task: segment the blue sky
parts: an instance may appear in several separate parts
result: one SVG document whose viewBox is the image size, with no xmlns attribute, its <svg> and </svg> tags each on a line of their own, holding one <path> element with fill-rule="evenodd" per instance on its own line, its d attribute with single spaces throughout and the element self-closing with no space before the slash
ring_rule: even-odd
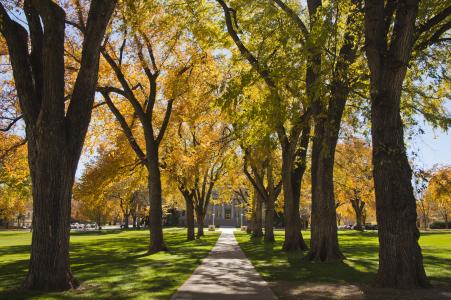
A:
<svg viewBox="0 0 451 300">
<path fill-rule="evenodd" d="M 426 125 L 422 128 L 426 131 L 423 135 L 416 136 L 411 143 L 411 149 L 415 148 L 418 149 L 419 158 L 418 162 L 419 166 L 423 167 L 427 169 L 432 167 L 436 164 L 447 165 L 451 165 L 451 134 L 448 132 L 444 132 L 438 129 L 434 130 L 430 126 Z"/>
</svg>

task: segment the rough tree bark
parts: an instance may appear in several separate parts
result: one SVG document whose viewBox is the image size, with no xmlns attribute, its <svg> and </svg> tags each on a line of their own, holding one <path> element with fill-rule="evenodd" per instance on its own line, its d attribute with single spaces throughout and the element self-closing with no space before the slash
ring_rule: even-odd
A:
<svg viewBox="0 0 451 300">
<path fill-rule="evenodd" d="M 161 178 L 159 164 L 159 160 L 158 147 L 147 146 L 148 174 L 148 183 L 150 207 L 150 211 L 149 215 L 150 219 L 150 238 L 149 253 L 155 253 L 168 250 L 164 242 L 162 220 L 163 215 L 162 206 L 162 197 Z"/>
<path fill-rule="evenodd" d="M 365 0 L 365 23 L 366 53 L 370 70 L 371 96 L 371 111 L 373 154 L 373 173 L 375 184 L 376 206 L 379 240 L 379 268 L 376 280 L 379 286 L 388 287 L 409 288 L 430 286 L 424 270 L 422 254 L 418 241 L 420 235 L 416 223 L 417 216 L 416 209 L 416 203 L 411 182 L 412 172 L 406 153 L 403 126 L 400 114 L 400 102 L 403 84 L 415 41 L 418 35 L 432 27 L 449 16 L 450 9 L 432 18 L 417 30 L 415 26 L 419 4 L 419 0 L 388 1 L 384 8 L 384 1 L 373 1 Z"/>
<path fill-rule="evenodd" d="M 197 234 L 197 238 L 204 236 L 204 230 L 205 214 L 202 212 L 198 210 L 196 210 L 196 217 L 198 228 Z"/>
<path fill-rule="evenodd" d="M 264 200 L 258 191 L 255 189 L 254 195 L 255 207 L 255 221 L 252 228 L 252 237 L 254 237 L 259 238 L 263 236 L 263 232 L 262 228 L 263 222 L 263 216 L 262 212 L 263 206 L 263 202 Z"/>
<path fill-rule="evenodd" d="M 297 205 L 298 212 L 300 208 L 301 186 L 303 177 L 306 170 L 307 164 L 307 153 L 310 140 L 310 133 L 311 129 L 309 125 L 306 125 L 302 132 L 300 139 L 299 145 L 296 150 L 295 154 L 294 163 L 294 167 L 292 173 L 292 182 L 293 196 Z M 302 223 L 300 213 L 296 217 L 298 218 L 297 223 L 299 232 L 302 228 Z M 302 245 L 302 249 L 307 249 L 307 244 Z M 304 243 L 303 239 L 300 243 Z"/>
<path fill-rule="evenodd" d="M 274 216 L 275 204 L 274 206 L 275 201 L 269 201 L 267 205 L 266 204 L 265 215 L 265 220 L 264 229 L 265 227 L 264 240 L 266 242 L 275 242 L 274 233 Z"/>
<path fill-rule="evenodd" d="M 283 191 L 285 202 L 284 212 L 285 222 L 285 240 L 282 249 L 285 251 L 296 251 L 300 250 L 304 251 L 308 249 L 300 230 L 301 225 L 300 220 L 300 214 L 299 210 L 300 206 L 300 183 L 302 179 L 301 173 L 295 172 L 294 163 L 294 153 L 297 142 L 293 141 L 288 141 L 288 139 L 279 133 L 279 136 L 282 136 L 281 142 L 282 146 L 282 179 Z M 303 135 L 308 134 L 306 128 L 303 129 Z M 298 136 L 298 134 L 292 134 L 291 137 Z"/>
<path fill-rule="evenodd" d="M 190 241 L 195 239 L 195 226 L 194 211 L 193 194 L 184 187 L 178 187 L 181 192 L 185 200 L 186 210 L 186 216 L 187 236 L 187 240 Z"/>
<path fill-rule="evenodd" d="M 275 202 L 281 190 L 281 183 L 275 185 L 274 182 L 273 170 L 271 161 L 269 161 L 266 168 L 268 185 L 266 190 L 268 196 L 265 202 L 266 203 L 265 212 L 265 233 L 264 238 L 265 242 L 275 242 L 274 233 L 274 220 L 275 206 Z"/>
<path fill-rule="evenodd" d="M 92 1 L 84 34 L 81 64 L 67 110 L 65 109 L 64 80 L 64 49 L 65 11 L 52 1 L 36 1 L 26 0 L 23 5 L 29 28 L 28 31 L 10 17 L 0 2 L 0 31 L 7 43 L 17 92 L 26 127 L 30 171 L 32 182 L 33 208 L 33 230 L 31 252 L 28 274 L 23 288 L 50 291 L 62 291 L 78 285 L 70 269 L 69 256 L 69 241 L 72 188 L 78 162 L 91 116 L 91 112 L 97 80 L 100 45 L 115 5 L 116 1 L 98 0 Z M 29 41 L 31 45 L 31 53 L 28 48 Z"/>
<path fill-rule="evenodd" d="M 187 208 L 186 212 L 187 228 L 187 240 L 190 241 L 195 239 L 195 226 L 194 211 L 194 207 L 192 201 L 192 200 L 186 202 L 186 208 Z"/>
<path fill-rule="evenodd" d="M 256 202 L 254 201 L 252 201 L 251 212 L 251 221 L 247 229 L 247 233 L 250 234 L 251 234 L 255 225 L 256 219 Z"/>
</svg>

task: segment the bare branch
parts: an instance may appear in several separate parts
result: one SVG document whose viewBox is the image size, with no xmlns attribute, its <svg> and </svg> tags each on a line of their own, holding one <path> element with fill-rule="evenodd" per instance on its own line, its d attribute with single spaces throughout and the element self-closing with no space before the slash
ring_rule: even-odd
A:
<svg viewBox="0 0 451 300">
<path fill-rule="evenodd" d="M 21 115 L 13 119 L 12 120 L 5 128 L 0 128 L 1 133 L 2 132 L 6 132 L 10 130 L 19 120 L 23 119 L 23 115 Z"/>
</svg>

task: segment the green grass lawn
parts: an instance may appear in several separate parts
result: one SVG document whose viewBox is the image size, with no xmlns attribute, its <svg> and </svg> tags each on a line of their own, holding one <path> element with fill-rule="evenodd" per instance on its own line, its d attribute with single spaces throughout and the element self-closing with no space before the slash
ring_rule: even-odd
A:
<svg viewBox="0 0 451 300">
<path fill-rule="evenodd" d="M 296 281 L 313 282 L 370 283 L 374 279 L 378 265 L 378 245 L 377 232 L 339 231 L 339 237 L 340 247 L 347 259 L 341 263 L 313 263 L 305 261 L 302 253 L 290 254 L 281 251 L 284 238 L 284 232 L 278 229 L 275 233 L 276 241 L 275 245 L 270 243 L 265 244 L 262 239 L 252 239 L 248 234 L 236 231 L 235 235 L 241 248 L 266 281 Z M 433 283 L 443 285 L 451 285 L 451 231 L 422 233 L 420 240 L 427 274 Z M 310 241 L 310 232 L 306 230 L 303 234 L 308 245 Z"/>
<path fill-rule="evenodd" d="M 20 289 L 20 285 L 26 274 L 31 238 L 31 234 L 27 232 L 0 231 L 0 299 L 95 299 L 168 299 L 176 290 L 191 274 L 213 247 L 219 236 L 219 232 L 206 232 L 206 236 L 199 240 L 186 242 L 186 230 L 182 229 L 171 228 L 165 230 L 165 239 L 170 249 L 170 253 L 146 254 L 149 238 L 149 230 L 135 231 L 110 231 L 79 233 L 73 233 L 71 237 L 71 259 L 72 271 L 82 283 L 81 289 L 62 293 L 38 294 L 23 293 Z"/>
</svg>

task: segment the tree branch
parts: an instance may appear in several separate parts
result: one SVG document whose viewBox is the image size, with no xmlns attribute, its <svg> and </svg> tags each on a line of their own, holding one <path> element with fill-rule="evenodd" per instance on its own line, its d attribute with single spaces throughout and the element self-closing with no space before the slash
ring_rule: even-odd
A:
<svg viewBox="0 0 451 300">
<path fill-rule="evenodd" d="M 449 41 L 449 39 L 441 39 L 441 36 L 445 33 L 450 29 L 451 29 L 451 21 L 448 22 L 444 24 L 435 31 L 430 38 L 420 43 L 415 47 L 416 49 L 421 51 L 434 44 L 445 41 Z"/>
<path fill-rule="evenodd" d="M 451 6 L 448 6 L 433 17 L 431 18 L 417 29 L 418 35 L 420 35 L 428 31 L 433 27 L 438 24 L 449 16 L 451 15 Z"/>
<path fill-rule="evenodd" d="M 174 99 L 169 99 L 168 102 L 166 111 L 164 119 L 158 135 L 156 139 L 156 141 L 157 145 L 159 145 L 163 138 L 167 128 L 170 118 L 172 112 L 172 108 Z"/>
<path fill-rule="evenodd" d="M 24 115 L 21 115 L 13 119 L 12 120 L 5 128 L 0 128 L 1 133 L 2 132 L 6 132 L 10 130 L 14 125 L 15 124 L 24 117 L 22 116 Z"/>
<path fill-rule="evenodd" d="M 89 116 L 94 102 L 94 96 L 98 78 L 99 60 L 101 45 L 108 23 L 116 5 L 116 0 L 92 0 L 90 7 L 83 42 L 81 64 L 75 83 L 70 103 L 67 112 L 67 122 L 70 133 L 71 141 L 73 149 L 78 149 L 85 137 L 90 119 L 83 116 Z"/>
<path fill-rule="evenodd" d="M 13 74 L 16 88 L 21 108 L 24 114 L 25 120 L 28 125 L 34 125 L 38 116 L 40 108 L 39 102 L 35 98 L 35 88 L 33 82 L 32 72 L 28 50 L 28 34 L 25 28 L 10 18 L 2 3 L 0 3 L 0 31 L 7 43 L 10 60 L 13 68 Z"/>
<path fill-rule="evenodd" d="M 132 148 L 139 158 L 144 165 L 147 160 L 145 154 L 141 149 L 135 138 L 131 129 L 124 117 L 114 104 L 111 98 L 110 99 L 109 91 L 104 89 L 100 91 L 105 100 L 106 103 L 120 125 Z"/>
<path fill-rule="evenodd" d="M 281 0 L 270 0 L 275 3 L 293 20 L 300 29 L 303 35 L 303 40 L 300 41 L 305 44 L 305 40 L 309 37 L 309 32 L 306 26 L 295 11 L 292 9 Z"/>
<path fill-rule="evenodd" d="M 246 58 L 253 68 L 263 79 L 271 90 L 273 93 L 276 86 L 269 73 L 265 66 L 261 66 L 259 62 L 255 56 L 250 52 L 242 42 L 234 28 L 231 13 L 234 10 L 227 6 L 224 0 L 216 0 L 221 6 L 223 8 L 226 25 L 229 34 L 232 38 L 239 50 L 242 55 Z"/>
<path fill-rule="evenodd" d="M 103 56 L 113 70 L 126 95 L 125 97 L 131 104 L 136 112 L 142 123 L 142 124 L 146 124 L 146 116 L 142 106 L 136 98 L 124 75 L 122 71 L 118 65 L 105 49 L 102 49 L 101 52 Z"/>
</svg>

